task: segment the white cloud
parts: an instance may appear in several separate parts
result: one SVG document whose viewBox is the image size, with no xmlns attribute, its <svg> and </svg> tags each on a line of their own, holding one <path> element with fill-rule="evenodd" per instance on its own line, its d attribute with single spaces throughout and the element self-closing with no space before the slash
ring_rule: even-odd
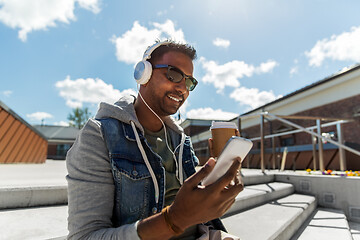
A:
<svg viewBox="0 0 360 240">
<path fill-rule="evenodd" d="M 51 114 L 44 112 L 36 112 L 34 113 L 25 115 L 32 120 L 35 120 L 39 121 L 50 118 L 54 118 L 53 117 Z"/>
<path fill-rule="evenodd" d="M 175 24 L 170 20 L 166 20 L 163 24 L 157 23 L 150 23 L 154 28 L 149 29 L 144 26 L 140 25 L 138 21 L 135 21 L 132 28 L 123 34 L 119 37 L 113 36 L 110 40 L 115 44 L 116 48 L 116 55 L 118 60 L 124 62 L 128 64 L 134 64 L 141 60 L 144 52 L 147 47 L 155 43 L 155 39 L 164 40 L 170 38 L 176 41 L 185 43 L 184 34 L 181 29 L 175 30 Z"/>
<path fill-rule="evenodd" d="M 61 121 L 57 122 L 54 122 L 53 125 L 60 126 L 65 126 L 65 127 L 69 126 L 69 122 Z"/>
<path fill-rule="evenodd" d="M 81 7 L 90 11 L 91 11 L 96 14 L 100 12 L 101 8 L 100 10 L 100 4 L 99 0 L 77 0 L 78 3 L 80 7 Z"/>
<path fill-rule="evenodd" d="M 171 20 L 167 20 L 162 24 L 154 22 L 152 25 L 156 28 L 154 29 L 159 29 L 161 32 L 161 37 L 163 37 L 170 38 L 179 42 L 181 42 L 186 43 L 182 29 L 177 30 L 175 29 L 175 25 Z"/>
<path fill-rule="evenodd" d="M 274 91 L 259 91 L 259 89 L 255 88 L 249 88 L 241 87 L 236 89 L 230 94 L 230 98 L 232 98 L 236 101 L 240 103 L 240 105 L 242 105 L 249 106 L 249 110 L 258 107 L 275 100 L 276 99 L 282 97 L 281 95 L 277 96 L 272 92 Z"/>
<path fill-rule="evenodd" d="M 339 35 L 332 35 L 330 39 L 326 38 L 318 41 L 313 48 L 309 51 L 305 52 L 305 54 L 309 59 L 309 65 L 318 67 L 322 65 L 323 61 L 327 58 L 334 60 L 347 61 L 347 60 L 351 61 L 360 62 L 360 26 L 358 27 L 352 27 L 350 32 L 345 32 Z"/>
<path fill-rule="evenodd" d="M 256 67 L 250 64 L 244 63 L 246 62 L 236 60 L 220 65 L 213 61 L 209 61 L 202 57 L 201 56 L 200 61 L 202 67 L 206 72 L 202 80 L 206 83 L 210 83 L 214 85 L 218 90 L 218 92 L 222 92 L 225 87 L 239 87 L 240 85 L 239 79 L 246 77 L 250 77 L 254 74 L 261 74 L 271 72 L 274 67 L 278 65 L 277 61 L 270 60 L 264 63 L 261 63 L 260 66 Z"/>
<path fill-rule="evenodd" d="M 91 78 L 84 79 L 80 78 L 72 81 L 68 75 L 65 80 L 57 82 L 55 86 L 60 92 L 59 94 L 65 99 L 68 106 L 72 108 L 78 107 L 82 107 L 82 103 L 98 103 L 104 101 L 104 102 L 113 103 L 119 99 L 122 94 L 137 94 L 133 89 L 127 89 L 121 92 L 117 89 L 115 89 L 111 84 L 107 84 L 102 80 L 98 78 L 95 79 Z"/>
<path fill-rule="evenodd" d="M 217 39 L 213 40 L 213 44 L 218 47 L 227 48 L 230 46 L 230 41 L 225 39 L 219 38 L 215 38 Z"/>
<path fill-rule="evenodd" d="M 261 63 L 259 67 L 256 67 L 256 72 L 259 74 L 265 73 L 272 72 L 272 71 L 275 67 L 279 65 L 276 61 L 272 60 L 268 60 L 267 62 L 263 63 Z"/>
<path fill-rule="evenodd" d="M 290 75 L 293 76 L 293 75 L 298 73 L 298 66 L 295 66 L 291 68 L 290 71 Z"/>
<path fill-rule="evenodd" d="M 71 108 L 82 108 L 83 104 L 83 103 L 82 101 L 78 101 L 74 100 L 76 101 L 69 99 L 66 100 L 66 105 L 70 107 Z"/>
<path fill-rule="evenodd" d="M 15 29 L 19 29 L 18 36 L 22 41 L 27 41 L 27 34 L 33 31 L 42 30 L 46 30 L 50 27 L 55 27 L 59 23 L 64 23 L 68 24 L 72 21 L 76 20 L 74 13 L 75 3 L 78 2 L 80 7 L 84 8 L 96 13 L 100 12 L 99 4 L 99 0 L 30 0 L 0 0 L 0 22 L 2 22 L 9 27 Z"/>
<path fill-rule="evenodd" d="M 167 10 L 162 10 L 164 11 L 158 11 L 157 14 L 159 16 L 166 15 L 167 14 Z"/>
<path fill-rule="evenodd" d="M 229 120 L 234 118 L 238 116 L 240 114 L 230 112 L 226 112 L 220 109 L 217 109 L 215 110 L 211 108 L 201 108 L 197 109 L 193 109 L 186 113 L 187 118 L 194 119 L 205 119 L 224 120 Z"/>
<path fill-rule="evenodd" d="M 14 92 L 10 90 L 6 90 L 1 93 L 6 97 L 10 97 L 10 95 Z"/>
<path fill-rule="evenodd" d="M 159 10 L 157 13 L 158 17 L 159 16 L 167 15 L 169 11 L 166 9 L 164 10 Z M 169 10 L 173 10 L 174 9 L 174 5 L 170 5 Z"/>
</svg>

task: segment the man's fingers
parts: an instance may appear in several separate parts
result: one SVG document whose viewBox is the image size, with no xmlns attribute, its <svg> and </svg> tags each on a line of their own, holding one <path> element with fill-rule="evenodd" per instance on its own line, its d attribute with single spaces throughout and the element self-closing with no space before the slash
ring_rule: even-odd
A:
<svg viewBox="0 0 360 240">
<path fill-rule="evenodd" d="M 223 193 L 226 199 L 227 198 L 235 198 L 244 188 L 244 187 L 243 183 L 239 183 L 237 184 L 232 186 L 227 189 L 225 190 L 227 191 L 223 191 Z"/>
<path fill-rule="evenodd" d="M 206 177 L 213 169 L 215 165 L 215 161 L 216 162 L 214 158 L 210 158 L 207 162 L 201 169 L 186 180 L 186 183 L 187 181 L 189 185 L 194 187 L 198 185 L 200 181 Z"/>
<path fill-rule="evenodd" d="M 217 181 L 212 185 L 217 186 L 216 188 L 220 188 L 221 189 L 228 185 L 233 180 L 237 173 L 237 171 L 239 168 L 241 164 L 241 158 L 237 157 L 238 158 L 235 158 L 231 166 L 225 174 Z"/>
<path fill-rule="evenodd" d="M 208 139 L 208 144 L 209 148 L 210 156 L 213 156 L 213 139 L 211 138 Z"/>
</svg>

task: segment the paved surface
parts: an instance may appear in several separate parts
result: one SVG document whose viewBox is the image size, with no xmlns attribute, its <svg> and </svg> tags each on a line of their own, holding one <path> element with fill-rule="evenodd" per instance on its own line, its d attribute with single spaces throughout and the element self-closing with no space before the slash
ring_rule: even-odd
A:
<svg viewBox="0 0 360 240">
<path fill-rule="evenodd" d="M 37 196 L 42 201 L 48 197 L 59 199 L 58 188 L 66 187 L 67 183 L 65 177 L 67 173 L 65 161 L 48 160 L 43 164 L 0 164 L 0 193 L 7 194 L 0 201 L 0 203 L 8 198 L 18 197 L 11 202 L 15 202 L 19 206 L 29 206 L 31 201 L 35 202 Z M 59 206 L 9 209 L 0 210 L 0 240 L 5 239 L 13 240 L 52 239 L 64 239 L 67 234 L 67 205 L 57 205 Z M 43 197 L 36 192 L 41 190 L 43 191 Z M 19 205 L 18 201 L 24 201 L 25 203 Z M 12 191 L 7 193 L 8 189 L 12 189 Z M 19 200 L 19 193 L 21 196 Z M 53 199 L 51 202 L 55 202 Z"/>
<path fill-rule="evenodd" d="M 59 206 L 26 208 L 10 209 L 0 210 L 0 240 L 5 239 L 64 239 L 67 234 L 67 205 L 57 205 Z M 8 188 L 21 189 L 30 188 L 35 189 L 38 187 L 49 187 L 58 188 L 67 184 L 65 177 L 67 173 L 65 161 L 48 160 L 43 164 L 0 164 L 0 191 Z M 271 177 L 272 173 L 277 173 L 277 170 L 267 171 L 263 174 L 260 170 L 254 169 L 242 169 L 242 176 L 248 177 L 248 181 L 255 178 L 259 175 L 263 177 Z M 359 223 L 350 223 L 350 228 L 354 239 L 359 239 L 360 227 Z M 251 219 L 257 219 L 263 214 L 259 213 L 252 217 L 249 216 L 242 220 L 238 219 L 231 219 L 239 222 L 247 222 Z M 275 215 L 279 215 L 280 220 L 284 219 L 278 211 Z M 295 173 L 303 175 L 305 171 L 300 171 Z M 292 175 L 293 171 L 287 172 Z M 251 226 L 255 226 L 252 222 Z M 287 173 L 286 171 L 281 173 Z"/>
<path fill-rule="evenodd" d="M 23 187 L 52 186 L 61 186 L 67 184 L 65 177 L 67 174 L 67 172 L 64 160 L 60 161 L 52 160 L 48 160 L 43 164 L 0 164 L 0 188 L 11 187 Z"/>
<path fill-rule="evenodd" d="M 360 240 L 360 223 L 354 222 L 349 222 L 350 229 L 352 234 L 353 240 Z"/>
<path fill-rule="evenodd" d="M 62 186 L 67 184 L 65 177 L 67 175 L 66 162 L 63 160 L 48 160 L 42 164 L 0 164 L 0 188 L 11 187 L 27 187 L 50 186 Z M 242 175 L 246 177 L 247 176 L 254 176 L 260 174 L 262 174 L 260 170 L 254 169 L 242 169 Z"/>
<path fill-rule="evenodd" d="M 325 240 L 353 240 L 350 232 L 349 225 L 344 214 L 341 210 L 329 209 L 324 209 L 320 208 L 316 210 L 315 214 L 312 219 L 308 224 L 298 239 L 299 240 L 317 239 L 318 240 L 324 239 Z"/>
<path fill-rule="evenodd" d="M 64 240 L 68 233 L 67 226 L 67 206 L 54 206 L 50 207 L 44 207 L 20 209 L 6 210 L 0 210 L 0 239 L 13 240 L 28 240 L 55 239 L 59 238 Z"/>
</svg>

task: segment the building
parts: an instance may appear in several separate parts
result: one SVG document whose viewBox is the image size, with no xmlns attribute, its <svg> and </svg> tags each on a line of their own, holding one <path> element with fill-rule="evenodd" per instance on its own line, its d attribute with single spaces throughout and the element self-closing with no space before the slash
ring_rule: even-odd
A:
<svg viewBox="0 0 360 240">
<path fill-rule="evenodd" d="M 0 163 L 44 163 L 46 159 L 47 153 L 47 142 L 45 136 L 35 128 L 33 127 L 8 107 L 4 103 L 0 101 Z"/>
<path fill-rule="evenodd" d="M 41 125 L 35 125 L 34 127 L 45 136 L 48 142 L 47 159 L 55 159 L 59 160 L 61 159 L 65 159 L 67 151 L 68 151 L 74 142 L 78 134 L 79 130 L 78 128 L 67 126 L 61 126 Z"/>
<path fill-rule="evenodd" d="M 360 65 L 356 65 L 289 94 L 281 98 L 243 114 L 231 120 L 237 123 L 242 136 L 254 140 L 254 146 L 243 166 L 258 168 L 262 167 L 271 168 L 280 168 L 285 150 L 287 154 L 284 169 L 291 169 L 320 168 L 319 153 L 313 155 L 314 151 L 320 152 L 319 148 L 323 148 L 323 169 L 341 169 L 340 162 L 342 152 L 338 146 L 323 140 L 323 144 L 319 144 L 319 139 L 313 144 L 313 137 L 305 132 L 299 132 L 297 128 L 284 123 L 287 121 L 309 129 L 335 141 L 340 141 L 347 146 L 359 151 L 360 149 Z M 204 162 L 208 157 L 207 140 L 212 134 L 207 130 L 191 136 L 195 150 L 201 161 Z M 360 157 L 352 152 L 345 151 L 345 165 L 347 169 L 360 170 Z M 183 121 L 182 126 L 186 129 L 194 129 L 198 121 L 191 119 Z M 261 132 L 261 125 L 265 137 L 262 144 L 260 140 Z M 260 155 L 264 154 L 264 166 L 261 166 Z M 261 153 L 261 144 L 265 152 Z M 271 114 L 281 118 L 270 117 Z"/>
</svg>

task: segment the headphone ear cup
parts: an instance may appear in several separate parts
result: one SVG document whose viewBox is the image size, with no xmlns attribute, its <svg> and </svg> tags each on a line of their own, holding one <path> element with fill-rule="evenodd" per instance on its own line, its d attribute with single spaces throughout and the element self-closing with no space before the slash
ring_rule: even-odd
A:
<svg viewBox="0 0 360 240">
<path fill-rule="evenodd" d="M 137 83 L 142 85 L 147 83 L 151 77 L 152 73 L 152 67 L 151 63 L 145 60 L 144 60 L 137 63 L 134 72 L 134 77 Z"/>
</svg>

